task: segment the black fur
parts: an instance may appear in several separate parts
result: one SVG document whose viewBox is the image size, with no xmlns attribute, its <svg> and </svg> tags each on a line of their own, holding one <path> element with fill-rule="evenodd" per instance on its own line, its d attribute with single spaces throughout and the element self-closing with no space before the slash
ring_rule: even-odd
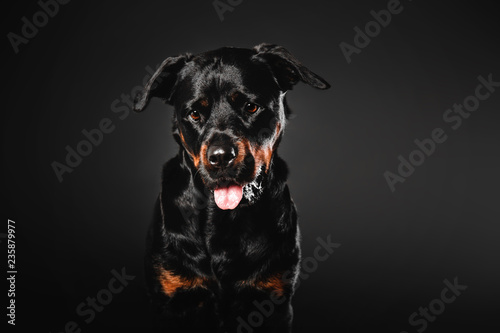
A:
<svg viewBox="0 0 500 333">
<path fill-rule="evenodd" d="M 162 324 L 168 331 L 233 332 L 289 332 L 292 318 L 291 301 L 300 260 L 299 235 L 296 210 L 286 184 L 288 171 L 285 163 L 276 153 L 289 111 L 284 94 L 300 80 L 318 89 L 328 89 L 328 83 L 305 67 L 285 49 L 277 45 L 262 44 L 252 49 L 223 48 L 193 56 L 188 54 L 166 59 L 140 94 L 136 97 L 135 111 L 143 111 L 151 97 L 157 97 L 174 106 L 174 136 L 180 147 L 178 155 L 165 164 L 163 171 L 162 190 L 156 206 L 155 218 L 149 232 L 146 270 L 150 293 Z M 245 196 L 234 210 L 222 210 L 215 204 L 213 190 L 231 185 L 244 186 Z M 230 147 L 234 153 L 227 165 L 214 167 L 215 163 L 207 153 L 213 147 Z"/>
</svg>

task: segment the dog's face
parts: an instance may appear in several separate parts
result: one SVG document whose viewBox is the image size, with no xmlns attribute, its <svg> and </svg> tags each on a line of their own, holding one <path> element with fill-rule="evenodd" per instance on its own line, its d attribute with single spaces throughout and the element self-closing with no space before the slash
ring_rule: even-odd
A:
<svg viewBox="0 0 500 333">
<path fill-rule="evenodd" d="M 330 87 L 324 80 L 304 67 L 286 50 L 277 46 L 263 44 L 252 49 L 224 48 L 200 54 L 195 56 L 187 55 L 166 59 L 160 68 L 136 100 L 136 110 L 141 111 L 146 105 L 149 97 L 156 96 L 162 98 L 175 107 L 174 128 L 174 136 L 189 156 L 206 187 L 214 191 L 214 199 L 220 209 L 235 209 L 242 199 L 244 191 L 250 191 L 250 186 L 257 186 L 257 179 L 269 171 L 273 155 L 285 126 L 287 112 L 285 99 L 285 93 L 301 80 L 321 89 Z"/>
<path fill-rule="evenodd" d="M 242 186 L 253 181 L 262 169 L 267 170 L 271 161 L 271 157 L 285 124 L 284 96 L 265 63 L 251 60 L 252 51 L 241 49 L 223 49 L 197 56 L 187 63 L 179 73 L 177 85 L 172 97 L 175 106 L 177 131 L 181 143 L 192 159 L 206 186 L 213 190 L 231 185 Z"/>
</svg>

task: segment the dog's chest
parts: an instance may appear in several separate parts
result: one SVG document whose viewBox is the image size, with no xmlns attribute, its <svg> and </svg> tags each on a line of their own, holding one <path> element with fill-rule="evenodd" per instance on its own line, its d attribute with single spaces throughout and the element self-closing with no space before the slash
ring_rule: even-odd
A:
<svg viewBox="0 0 500 333">
<path fill-rule="evenodd" d="M 265 221 L 262 212 L 247 212 L 244 214 L 217 214 L 208 220 L 204 230 L 204 234 L 206 246 L 211 265 L 212 273 L 219 279 L 230 278 L 248 277 L 248 275 L 268 265 L 269 261 L 274 256 L 272 255 L 276 250 L 273 241 L 273 229 L 270 224 Z"/>
</svg>

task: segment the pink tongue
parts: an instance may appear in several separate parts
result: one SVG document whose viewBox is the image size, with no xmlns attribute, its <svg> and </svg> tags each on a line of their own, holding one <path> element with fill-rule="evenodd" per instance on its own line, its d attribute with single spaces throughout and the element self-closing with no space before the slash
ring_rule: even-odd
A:
<svg viewBox="0 0 500 333">
<path fill-rule="evenodd" d="M 225 210 L 229 209 L 233 209 L 237 207 L 242 198 L 243 193 L 242 186 L 232 185 L 231 186 L 214 190 L 214 196 L 215 202 L 219 208 Z"/>
</svg>

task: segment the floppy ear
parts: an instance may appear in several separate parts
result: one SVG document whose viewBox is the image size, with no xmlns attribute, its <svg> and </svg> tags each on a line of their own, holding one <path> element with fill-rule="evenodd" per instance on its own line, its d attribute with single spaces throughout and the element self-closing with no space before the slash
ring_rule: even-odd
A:
<svg viewBox="0 0 500 333">
<path fill-rule="evenodd" d="M 172 94 L 174 85 L 175 85 L 179 71 L 183 68 L 186 62 L 191 56 L 187 54 L 174 57 L 170 57 L 164 60 L 156 72 L 152 76 L 142 91 L 141 91 L 135 96 L 134 103 L 134 110 L 137 112 L 142 112 L 147 105 L 151 97 L 158 97 L 168 103 Z"/>
<path fill-rule="evenodd" d="M 255 57 L 263 59 L 270 67 L 280 86 L 284 91 L 292 89 L 295 84 L 300 80 L 318 89 L 328 89 L 330 86 L 324 79 L 311 71 L 303 65 L 287 50 L 281 46 L 264 43 L 254 47 L 254 49 L 257 53 Z"/>
</svg>

